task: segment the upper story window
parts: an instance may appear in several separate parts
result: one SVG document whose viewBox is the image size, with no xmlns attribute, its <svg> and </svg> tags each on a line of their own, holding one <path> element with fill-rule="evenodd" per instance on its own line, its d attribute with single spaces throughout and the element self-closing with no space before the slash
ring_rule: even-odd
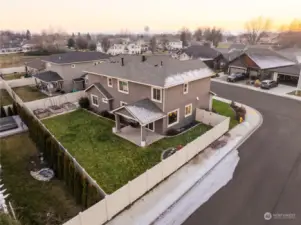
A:
<svg viewBox="0 0 301 225">
<path fill-rule="evenodd" d="M 126 81 L 119 80 L 118 83 L 118 88 L 119 92 L 125 93 L 128 94 L 129 92 L 128 82 Z"/>
<path fill-rule="evenodd" d="M 75 68 L 75 64 L 73 64 L 72 63 L 71 68 Z"/>
<path fill-rule="evenodd" d="M 186 94 L 188 93 L 188 83 L 184 83 L 183 86 L 183 93 Z"/>
<path fill-rule="evenodd" d="M 108 87 L 113 87 L 113 83 L 112 78 L 107 77 L 109 78 L 107 78 L 107 83 Z"/>
<path fill-rule="evenodd" d="M 152 96 L 152 100 L 156 102 L 160 102 L 161 104 L 162 100 L 162 89 L 158 88 L 156 88 L 152 87 L 152 94 L 151 92 Z"/>
</svg>

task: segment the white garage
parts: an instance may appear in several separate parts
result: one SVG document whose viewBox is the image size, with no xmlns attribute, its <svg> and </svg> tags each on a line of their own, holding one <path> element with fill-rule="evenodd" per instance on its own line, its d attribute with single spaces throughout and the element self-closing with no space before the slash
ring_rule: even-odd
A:
<svg viewBox="0 0 301 225">
<path fill-rule="evenodd" d="M 229 69 L 229 74 L 236 73 L 246 73 L 247 69 L 242 67 L 236 67 L 230 66 Z"/>
</svg>

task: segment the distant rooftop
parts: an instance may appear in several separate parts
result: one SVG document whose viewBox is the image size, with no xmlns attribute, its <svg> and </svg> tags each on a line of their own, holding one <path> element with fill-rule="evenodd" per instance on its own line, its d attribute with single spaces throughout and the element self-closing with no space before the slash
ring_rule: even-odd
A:
<svg viewBox="0 0 301 225">
<path fill-rule="evenodd" d="M 59 54 L 50 55 L 50 56 L 44 59 L 44 61 L 50 62 L 58 64 L 65 64 L 81 62 L 98 61 L 96 60 L 108 59 L 110 55 L 99 52 L 84 52 L 76 51 L 74 52 L 70 52 Z"/>
<path fill-rule="evenodd" d="M 178 85 L 187 82 L 208 77 L 209 77 L 214 73 L 202 61 L 198 60 L 179 61 L 168 56 L 159 55 L 151 56 L 145 56 L 146 61 L 142 62 L 142 56 L 132 56 L 126 55 L 124 56 L 112 57 L 110 61 L 93 66 L 87 69 L 85 72 L 95 74 L 105 75 L 150 85 L 162 87 L 169 87 Z M 124 63 L 122 64 L 122 58 Z"/>
</svg>

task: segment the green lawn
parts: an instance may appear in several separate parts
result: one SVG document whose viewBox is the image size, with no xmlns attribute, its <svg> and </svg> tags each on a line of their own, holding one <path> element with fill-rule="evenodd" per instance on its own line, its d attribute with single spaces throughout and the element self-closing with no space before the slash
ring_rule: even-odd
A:
<svg viewBox="0 0 301 225">
<path fill-rule="evenodd" d="M 298 91 L 297 95 L 296 92 L 297 91 L 295 91 L 291 92 L 287 93 L 287 94 L 296 96 L 301 97 L 301 91 Z"/>
<path fill-rule="evenodd" d="M 215 99 L 213 99 L 213 106 L 212 106 L 215 111 L 222 115 L 227 116 L 225 117 L 230 117 L 230 125 L 229 129 L 231 129 L 236 126 L 239 122 L 240 121 L 237 121 L 235 117 L 235 113 L 232 109 L 228 103 L 222 102 Z"/>
<path fill-rule="evenodd" d="M 48 96 L 40 92 L 37 88 L 29 86 L 20 86 L 22 87 L 17 87 L 13 88 L 14 92 L 25 102 L 27 102 L 41 99 L 45 98 L 49 97 Z"/>
<path fill-rule="evenodd" d="M 27 73 L 10 73 L 12 74 L 7 74 L 3 75 L 3 79 L 6 80 L 10 80 L 19 79 Z"/>
<path fill-rule="evenodd" d="M 29 158 L 37 152 L 35 146 L 29 138 L 27 133 L 23 133 L 23 134 L 11 136 L 4 139 L 0 139 L 1 143 L 1 161 L 2 169 L 1 177 L 7 191 L 10 194 L 9 199 L 12 203 L 16 212 L 17 216 L 21 221 L 23 225 L 43 225 L 47 224 L 52 225 L 60 225 L 65 221 L 75 216 L 80 210 L 73 198 L 66 190 L 64 184 L 60 181 L 55 179 L 48 182 L 37 181 L 30 175 L 28 167 L 29 162 Z M 51 216 L 47 218 L 47 213 Z M 45 222 L 49 219 L 49 223 Z"/>
<path fill-rule="evenodd" d="M 13 103 L 13 100 L 9 94 L 5 89 L 0 89 L 0 106 L 4 106 L 9 105 Z"/>
<path fill-rule="evenodd" d="M 139 147 L 117 136 L 112 133 L 112 128 L 116 123 L 96 116 L 83 110 L 78 110 L 73 112 L 63 115 L 44 120 L 42 121 L 46 126 L 58 139 L 107 193 L 111 193 L 139 175 L 159 162 L 162 150 L 179 145 L 185 145 L 211 128 L 201 124 L 182 135 L 176 137 L 163 139 L 145 148 Z"/>
</svg>

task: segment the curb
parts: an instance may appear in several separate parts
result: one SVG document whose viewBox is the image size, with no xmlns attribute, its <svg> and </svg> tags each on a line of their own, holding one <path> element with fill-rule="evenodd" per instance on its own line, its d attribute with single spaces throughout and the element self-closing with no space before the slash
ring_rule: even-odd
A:
<svg viewBox="0 0 301 225">
<path fill-rule="evenodd" d="M 246 85 L 244 86 L 240 84 L 231 83 L 213 78 L 212 80 L 211 78 L 211 81 L 219 83 L 226 84 L 232 86 L 243 88 L 249 89 L 250 90 L 259 92 L 267 94 L 276 96 L 286 98 L 293 100 L 301 101 L 301 97 L 293 96 L 294 95 L 283 94 L 273 93 L 266 91 L 264 91 L 260 89 L 254 89 Z"/>
<path fill-rule="evenodd" d="M 260 119 L 259 121 L 254 128 L 243 137 L 237 144 L 218 161 L 215 164 L 212 168 L 211 168 L 199 179 L 190 187 L 177 199 L 175 200 L 173 204 L 172 204 L 162 213 L 152 220 L 150 224 L 152 224 L 158 220 L 162 216 L 173 208 L 174 205 L 184 196 L 192 189 L 201 181 L 214 169 L 215 169 L 218 164 L 222 161 L 223 161 L 225 157 L 226 157 L 244 143 L 257 129 L 261 126 L 263 122 L 263 118 L 261 113 L 255 109 L 254 108 L 247 106 L 256 112 L 259 115 Z M 224 100 L 228 101 L 228 99 L 226 99 L 218 97 L 220 100 Z M 236 102 L 237 103 L 243 105 L 242 103 Z"/>
</svg>

